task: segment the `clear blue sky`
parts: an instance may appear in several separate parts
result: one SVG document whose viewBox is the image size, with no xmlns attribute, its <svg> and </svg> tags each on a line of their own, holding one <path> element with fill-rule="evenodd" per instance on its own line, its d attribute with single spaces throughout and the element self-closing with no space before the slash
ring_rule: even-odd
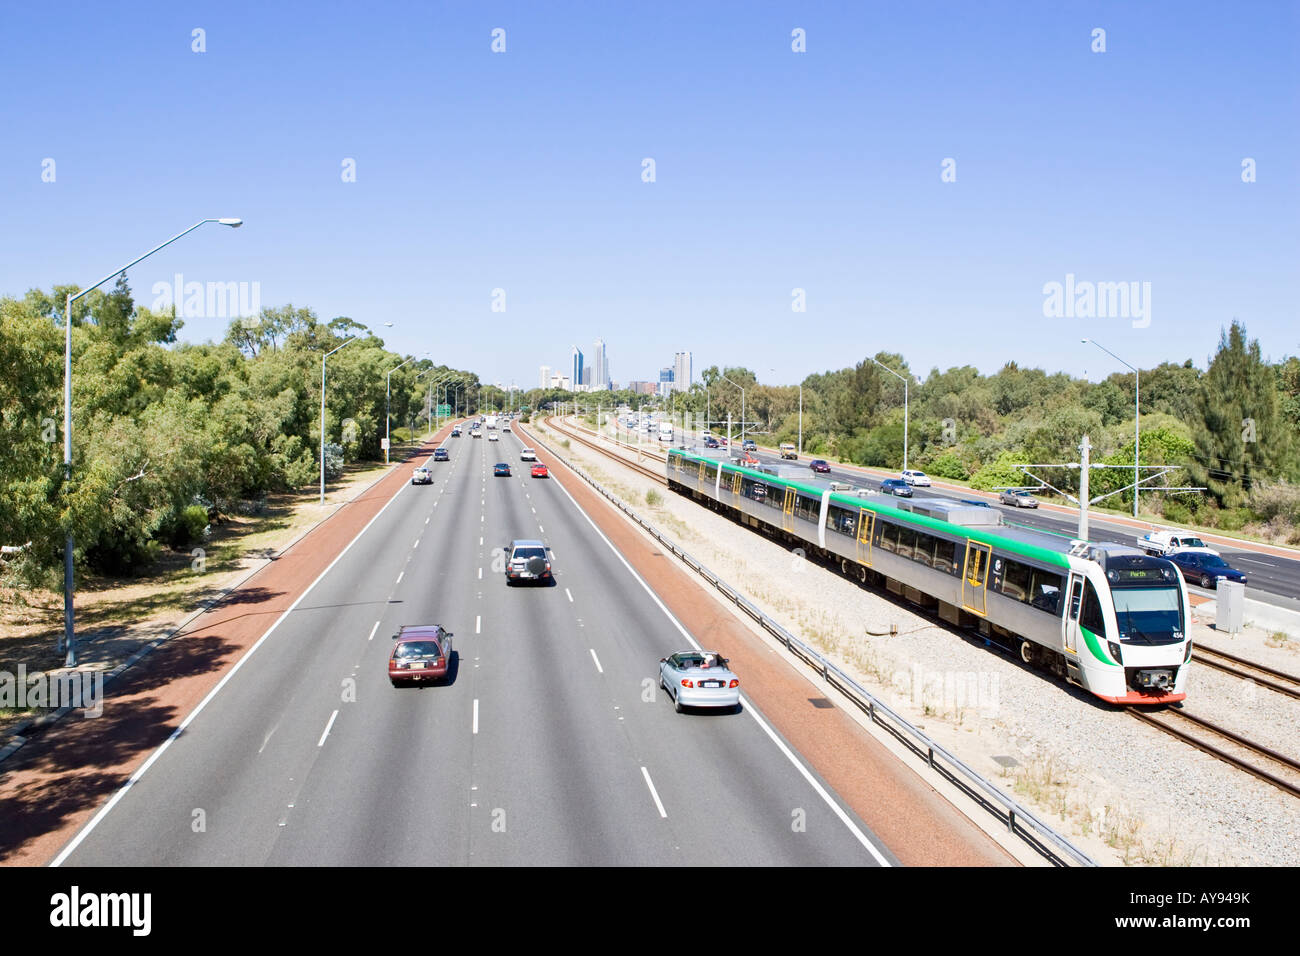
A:
<svg viewBox="0 0 1300 956">
<path fill-rule="evenodd" d="M 122 6 L 10 3 L 0 37 L 0 295 L 94 279 L 204 216 L 242 216 L 240 231 L 208 226 L 132 271 L 131 286 L 146 305 L 158 280 L 259 282 L 264 306 L 290 302 L 383 328 L 389 346 L 476 370 L 486 379 L 535 385 L 539 365 L 566 366 L 570 345 L 605 338 L 615 379 L 649 378 L 681 348 L 694 352 L 696 371 L 713 363 L 745 364 L 776 383 L 851 364 L 882 349 L 904 353 L 915 372 L 969 363 L 993 372 L 1007 360 L 1099 378 L 1119 367 L 1079 338 L 1088 334 L 1134 364 L 1207 359 L 1223 325 L 1238 317 L 1274 359 L 1300 351 L 1297 3 L 421 3 L 401 4 L 135 3 Z M 1151 282 L 1151 320 L 1044 318 L 1042 286 L 1070 273 L 1079 280 Z M 191 318 L 182 335 L 191 342 L 222 337 L 225 319 Z M 505 28 L 507 53 L 491 53 L 491 30 Z M 807 313 L 791 312 L 792 288 L 806 289 Z M 1242 158 L 1256 160 L 1258 182 L 1241 182 Z M 506 313 L 490 312 L 492 289 L 506 289 Z M 957 182 L 940 182 L 941 161 L 955 158 Z M 807 53 L 791 52 L 793 28 L 806 30 Z M 207 53 L 191 52 L 193 28 L 206 30 Z M 341 182 L 343 159 L 356 159 L 357 183 Z M 642 158 L 655 159 L 657 182 L 641 182 Z M 1106 29 L 1106 53 L 1090 51 L 1095 27 Z M 56 182 L 40 181 L 45 158 L 56 160 Z"/>
</svg>

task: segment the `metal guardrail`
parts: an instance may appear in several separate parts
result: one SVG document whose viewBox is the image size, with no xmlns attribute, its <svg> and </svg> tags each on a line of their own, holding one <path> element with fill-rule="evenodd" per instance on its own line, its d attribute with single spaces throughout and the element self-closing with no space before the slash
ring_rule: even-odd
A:
<svg viewBox="0 0 1300 956">
<path fill-rule="evenodd" d="M 819 652 L 792 634 L 637 513 L 628 505 L 551 446 L 550 451 L 570 469 L 714 587 L 797 657 L 820 673 L 822 679 L 845 695 L 877 725 L 888 732 L 935 771 L 991 813 L 1003 819 L 1009 830 L 1057 866 L 1069 865 L 1067 860 L 1081 866 L 1097 866 L 1096 862 L 1024 807 L 861 686 L 849 675 Z"/>
</svg>

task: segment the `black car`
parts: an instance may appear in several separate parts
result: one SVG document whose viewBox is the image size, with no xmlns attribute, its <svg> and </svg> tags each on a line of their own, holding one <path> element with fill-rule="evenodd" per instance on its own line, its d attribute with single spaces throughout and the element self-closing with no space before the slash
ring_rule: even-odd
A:
<svg viewBox="0 0 1300 956">
<path fill-rule="evenodd" d="M 708 437 L 704 439 L 704 447 L 710 449 L 716 449 L 720 447 L 718 440 L 712 437 Z"/>
<path fill-rule="evenodd" d="M 1232 568 L 1218 555 L 1208 551 L 1185 550 L 1173 552 L 1165 556 L 1177 566 L 1188 583 L 1195 583 L 1204 588 L 1216 588 L 1219 578 L 1234 582 L 1247 583 L 1247 576 L 1239 570 Z"/>
<path fill-rule="evenodd" d="M 831 470 L 828 462 L 822 459 L 815 459 L 810 462 L 810 467 L 812 472 L 829 474 Z"/>
<path fill-rule="evenodd" d="M 885 479 L 881 482 L 880 491 L 886 494 L 891 494 L 901 497 L 913 497 L 913 488 L 902 479 L 889 478 Z"/>
<path fill-rule="evenodd" d="M 498 463 L 494 465 L 494 477 L 511 477 L 511 472 L 510 467 L 508 463 Z"/>
<path fill-rule="evenodd" d="M 434 450 L 433 457 L 433 461 L 437 462 L 440 461 L 449 461 L 449 455 L 448 450 L 444 447 L 439 447 Z"/>
</svg>

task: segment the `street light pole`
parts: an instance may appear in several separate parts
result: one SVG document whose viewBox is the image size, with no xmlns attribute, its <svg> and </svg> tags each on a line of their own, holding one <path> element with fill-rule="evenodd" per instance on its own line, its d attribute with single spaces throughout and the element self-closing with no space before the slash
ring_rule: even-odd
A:
<svg viewBox="0 0 1300 956">
<path fill-rule="evenodd" d="M 1139 509 L 1140 440 L 1140 371 L 1094 340 L 1083 338 L 1082 344 L 1093 344 L 1103 351 L 1110 355 L 1135 373 L 1135 441 L 1134 464 L 1134 495 L 1133 512 L 1134 518 L 1138 517 Z"/>
<path fill-rule="evenodd" d="M 76 294 L 68 294 L 65 303 L 64 459 L 65 489 L 71 489 L 72 459 L 72 427 L 71 330 L 72 326 L 71 309 L 73 303 L 109 280 L 124 273 L 136 264 L 205 224 L 214 222 L 234 228 L 241 227 L 243 220 L 238 218 L 208 218 L 198 222 L 99 280 Z M 74 598 L 74 535 L 70 518 L 65 541 L 64 623 L 63 648 L 66 652 L 65 666 L 72 667 L 77 665 L 74 632 L 75 615 Z M 182 290 L 176 290 L 176 297 L 180 296 Z"/>
<path fill-rule="evenodd" d="M 902 471 L 906 472 L 908 463 L 908 418 L 909 384 L 908 379 L 872 357 L 868 356 L 872 362 L 884 369 L 904 383 L 905 397 L 904 440 Z"/>
<path fill-rule="evenodd" d="M 386 422 L 385 445 L 385 464 L 389 464 L 390 426 L 391 422 L 390 409 L 391 374 L 417 358 L 413 356 L 388 371 L 386 378 Z M 427 351 L 422 355 L 429 355 Z"/>
<path fill-rule="evenodd" d="M 742 394 L 742 453 L 744 449 L 744 439 L 746 422 L 745 401 L 745 389 L 724 375 L 719 373 L 721 378 L 739 389 Z M 728 444 L 730 450 L 730 417 L 729 415 L 728 434 Z"/>
<path fill-rule="evenodd" d="M 320 431 L 320 504 L 324 505 L 325 469 L 325 395 L 326 373 L 326 359 L 333 354 L 359 338 L 358 336 L 352 336 L 346 340 L 339 346 L 322 355 L 321 400 Z"/>
</svg>

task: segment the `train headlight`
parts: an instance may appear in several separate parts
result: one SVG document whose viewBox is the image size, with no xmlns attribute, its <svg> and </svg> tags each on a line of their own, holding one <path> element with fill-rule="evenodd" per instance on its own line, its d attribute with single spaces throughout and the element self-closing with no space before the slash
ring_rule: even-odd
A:
<svg viewBox="0 0 1300 956">
<path fill-rule="evenodd" d="M 1119 644 L 1111 640 L 1108 644 L 1109 651 L 1114 660 L 1118 663 L 1122 665 L 1123 661 L 1122 660 L 1121 648 Z"/>
</svg>

